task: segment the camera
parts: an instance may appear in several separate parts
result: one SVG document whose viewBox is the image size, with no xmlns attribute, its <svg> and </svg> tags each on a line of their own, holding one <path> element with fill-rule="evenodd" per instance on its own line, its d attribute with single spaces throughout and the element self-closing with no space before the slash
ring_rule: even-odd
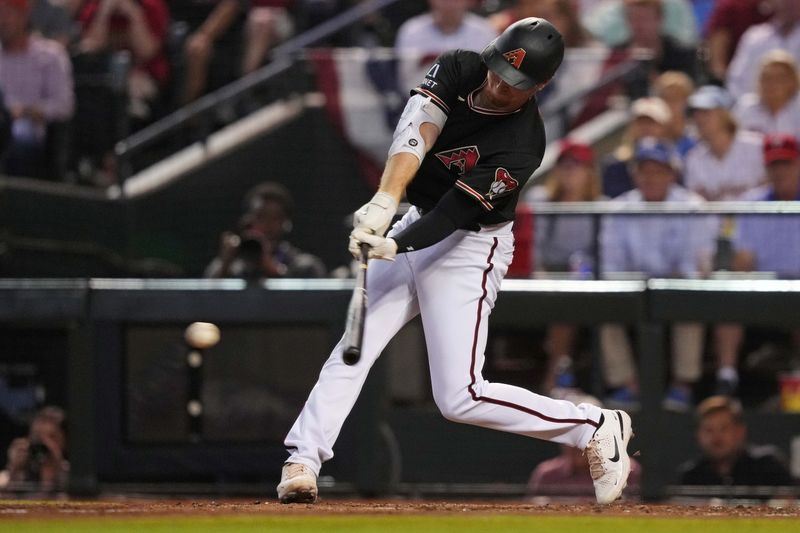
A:
<svg viewBox="0 0 800 533">
<path fill-rule="evenodd" d="M 29 479 L 34 480 L 38 480 L 43 465 L 50 458 L 50 451 L 44 443 L 40 442 L 31 442 L 28 449 L 27 471 Z"/>
</svg>

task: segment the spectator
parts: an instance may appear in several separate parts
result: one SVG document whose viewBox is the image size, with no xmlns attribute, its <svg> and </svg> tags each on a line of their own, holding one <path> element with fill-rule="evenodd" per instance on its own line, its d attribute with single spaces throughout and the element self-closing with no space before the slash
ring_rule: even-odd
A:
<svg viewBox="0 0 800 533">
<path fill-rule="evenodd" d="M 689 106 L 700 137 L 700 143 L 687 154 L 685 186 L 710 201 L 735 200 L 739 199 L 743 193 L 763 183 L 764 173 L 762 142 L 760 135 L 739 130 L 736 122 L 729 109 L 734 101 L 725 90 L 716 86 L 703 86 L 689 98 Z"/>
<path fill-rule="evenodd" d="M 800 278 L 800 217 L 776 215 L 748 215 L 740 217 L 733 244 L 735 252 L 733 263 L 734 271 L 759 271 L 772 272 L 781 277 Z M 772 134 L 765 137 L 763 148 L 769 185 L 764 189 L 752 191 L 752 197 L 761 201 L 800 201 L 800 153 L 797 138 L 786 134 Z M 717 392 L 723 394 L 735 394 L 739 383 L 737 368 L 738 353 L 745 329 L 739 324 L 722 324 L 717 327 L 715 332 L 716 350 L 720 369 L 717 375 Z M 796 349 L 800 350 L 800 329 L 793 332 L 793 341 Z"/>
<path fill-rule="evenodd" d="M 186 66 L 185 79 L 180 98 L 182 105 L 193 101 L 206 92 L 207 88 L 216 88 L 238 78 L 242 54 L 242 47 L 245 21 L 244 0 L 171 0 L 170 7 L 174 20 L 185 23 L 188 27 L 189 35 L 185 42 L 184 51 Z"/>
<path fill-rule="evenodd" d="M 0 490 L 29 490 L 49 492 L 66 489 L 69 465 L 66 459 L 67 449 L 65 422 L 65 415 L 61 407 L 49 406 L 40 410 L 32 420 L 27 437 L 14 439 L 8 449 L 6 470 L 0 472 Z"/>
<path fill-rule="evenodd" d="M 708 221 L 703 218 L 688 216 L 633 216 L 615 215 L 605 218 L 601 234 L 601 261 L 603 274 L 638 272 L 650 277 L 696 277 L 707 273 L 710 268 L 710 259 L 714 244 Z M 633 166 L 635 189 L 611 201 L 621 206 L 645 202 L 678 202 L 691 205 L 701 204 L 703 199 L 676 183 L 680 170 L 680 158 L 668 144 L 653 138 L 644 138 L 638 145 Z M 672 381 L 664 401 L 665 409 L 687 410 L 691 403 L 691 386 L 700 378 L 703 341 L 703 325 L 696 323 L 676 323 L 672 328 Z M 635 371 L 631 346 L 623 327 L 615 324 L 604 324 L 600 331 L 601 349 L 607 383 L 613 390 L 606 403 L 634 407 L 638 404 L 638 380 Z"/>
<path fill-rule="evenodd" d="M 800 137 L 800 81 L 797 64 L 792 55 L 782 50 L 775 50 L 764 55 L 759 75 L 759 93 L 749 93 L 741 97 L 734 109 L 734 113 L 740 125 L 744 129 L 763 133 L 790 133 L 796 137 Z"/>
<path fill-rule="evenodd" d="M 5 157 L 4 171 L 9 174 L 41 178 L 44 171 L 43 157 L 48 127 L 52 123 L 69 120 L 73 112 L 74 98 L 71 64 L 63 46 L 56 42 L 31 35 L 28 24 L 30 11 L 28 0 L 0 0 L 0 83 L 12 120 L 12 138 Z"/>
<path fill-rule="evenodd" d="M 625 13 L 631 32 L 630 40 L 614 48 L 617 52 L 643 50 L 653 54 L 650 77 L 672 70 L 682 71 L 694 79 L 695 75 L 696 54 L 695 49 L 682 44 L 670 36 L 662 32 L 663 7 L 661 0 L 624 0 Z M 634 84 L 638 83 L 644 86 L 649 86 L 650 79 L 640 81 L 634 80 L 628 83 Z M 644 93 L 643 87 L 638 90 Z"/>
<path fill-rule="evenodd" d="M 729 486 L 785 486 L 795 484 L 785 466 L 777 457 L 773 447 L 762 447 L 758 449 L 747 444 L 747 428 L 743 419 L 741 406 L 737 400 L 723 396 L 713 396 L 703 401 L 696 409 L 696 415 L 698 422 L 696 437 L 702 456 L 681 466 L 680 483 L 684 485 Z"/>
<path fill-rule="evenodd" d="M 796 61 L 800 61 L 800 3 L 796 0 L 772 0 L 774 14 L 770 21 L 751 27 L 743 34 L 727 72 L 726 85 L 731 94 L 737 99 L 744 94 L 756 91 L 758 68 L 765 54 L 776 49 L 783 49 L 790 53 Z"/>
<path fill-rule="evenodd" d="M 584 24 L 595 37 L 611 47 L 615 47 L 630 40 L 633 29 L 629 19 L 626 15 L 626 5 L 629 0 L 609 0 L 599 2 L 592 8 L 582 10 Z M 691 5 L 687 0 L 655 0 L 661 6 L 663 15 L 660 19 L 659 26 L 653 29 L 655 34 L 663 34 L 682 46 L 695 47 L 698 42 L 698 28 Z"/>
<path fill-rule="evenodd" d="M 165 44 L 169 22 L 169 13 L 164 0 L 87 0 L 79 12 L 78 18 L 83 28 L 79 48 L 83 53 L 100 54 L 124 51 L 131 52 L 132 66 L 128 77 L 129 115 L 141 121 L 147 121 L 153 118 L 161 95 L 166 86 L 170 71 L 165 48 Z"/>
<path fill-rule="evenodd" d="M 745 31 L 751 26 L 765 22 L 772 15 L 770 0 L 718 0 L 711 14 L 707 29 L 708 65 L 712 78 L 717 82 L 721 82 L 726 79 L 727 69 L 740 40 Z"/>
<path fill-rule="evenodd" d="M 245 30 L 245 44 L 242 65 L 242 74 L 248 74 L 259 68 L 265 60 L 269 52 L 275 45 L 291 36 L 294 30 L 294 22 L 289 11 L 295 0 L 252 0 L 252 6 L 248 12 Z"/>
<path fill-rule="evenodd" d="M 672 143 L 682 158 L 697 144 L 696 132 L 687 122 L 688 99 L 694 91 L 694 82 L 684 73 L 676 71 L 668 71 L 657 77 L 652 88 L 655 96 L 661 98 L 670 108 L 670 120 L 665 128 L 665 138 Z"/>
<path fill-rule="evenodd" d="M 630 171 L 630 162 L 633 156 L 636 144 L 643 138 L 650 137 L 661 139 L 666 138 L 667 130 L 672 118 L 669 106 L 661 98 L 650 98 L 637 99 L 631 107 L 632 119 L 623 137 L 623 143 L 604 161 L 602 173 L 602 189 L 603 195 L 612 198 L 630 190 L 634 187 L 633 181 Z"/>
<path fill-rule="evenodd" d="M 594 502 L 594 491 L 586 456 L 579 449 L 564 445 L 560 445 L 560 452 L 558 456 L 540 463 L 532 472 L 527 485 L 527 496 L 540 503 L 542 499 L 559 501 Z M 641 476 L 641 467 L 637 460 L 631 457 L 631 471 L 627 481 L 628 494 L 638 495 Z M 592 396 L 581 394 L 569 393 L 562 398 L 576 404 L 581 403 L 588 403 L 602 408 L 600 401 Z"/>
<path fill-rule="evenodd" d="M 455 49 L 469 50 L 478 52 L 482 51 L 489 42 L 497 36 L 497 32 L 485 18 L 469 12 L 474 0 L 429 0 L 430 11 L 407 20 L 398 30 L 395 46 L 399 61 L 401 92 L 409 90 L 418 84 L 418 80 L 423 78 L 437 56 L 446 50 Z"/>
<path fill-rule="evenodd" d="M 32 0 L 31 15 L 30 22 L 33 33 L 37 34 L 45 38 L 55 40 L 66 47 L 69 45 L 75 31 L 74 23 L 70 13 L 66 7 L 52 0 Z"/>
<path fill-rule="evenodd" d="M 293 202 L 288 190 L 280 184 L 272 182 L 265 182 L 250 190 L 245 197 L 245 212 L 240 219 L 237 233 L 225 232 L 221 237 L 219 254 L 207 267 L 205 276 L 211 278 L 241 277 L 248 279 L 287 277 L 292 278 L 313 278 L 324 277 L 327 272 L 321 260 L 313 255 L 300 251 L 286 240 L 286 235 L 291 229 L 291 216 Z"/>
<path fill-rule="evenodd" d="M 577 277 L 591 277 L 595 264 L 594 250 L 596 233 L 595 221 L 592 216 L 559 215 L 540 215 L 535 218 L 534 263 L 537 274 L 554 272 L 558 273 L 571 272 Z M 557 163 L 549 175 L 546 184 L 532 188 L 527 200 L 535 202 L 580 202 L 601 200 L 600 181 L 595 168 L 595 157 L 592 149 L 589 145 L 567 140 L 562 143 Z M 553 323 L 548 326 L 545 342 L 545 350 L 548 356 L 548 367 L 542 389 L 547 395 L 554 387 L 569 388 L 575 387 L 575 379 L 571 370 L 578 330 L 577 325 L 566 323 Z"/>
</svg>

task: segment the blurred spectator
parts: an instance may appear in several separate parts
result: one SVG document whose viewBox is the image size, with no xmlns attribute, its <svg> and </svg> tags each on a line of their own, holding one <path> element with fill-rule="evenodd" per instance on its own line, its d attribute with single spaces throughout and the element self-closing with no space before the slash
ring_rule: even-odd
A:
<svg viewBox="0 0 800 533">
<path fill-rule="evenodd" d="M 696 277 L 708 273 L 714 244 L 709 221 L 702 217 L 661 215 L 657 216 L 613 215 L 604 220 L 601 236 L 602 275 L 637 272 L 650 277 Z M 680 158 L 668 143 L 652 138 L 644 138 L 637 145 L 633 172 L 636 188 L 611 201 L 621 205 L 648 202 L 678 202 L 696 206 L 703 203 L 702 198 L 676 183 L 680 170 Z M 686 410 L 691 404 L 691 385 L 700 378 L 703 343 L 703 326 L 698 323 L 675 323 L 672 328 L 672 381 L 664 401 L 665 409 Z M 638 403 L 638 379 L 636 375 L 631 345 L 624 328 L 615 324 L 604 324 L 600 331 L 601 350 L 607 384 L 613 390 L 606 403 L 621 407 L 635 408 Z"/>
<path fill-rule="evenodd" d="M 245 32 L 245 44 L 242 65 L 242 73 L 247 74 L 254 71 L 263 64 L 269 52 L 275 45 L 291 36 L 294 30 L 294 22 L 289 10 L 295 0 L 251 0 L 251 7 L 247 16 Z"/>
<path fill-rule="evenodd" d="M 581 450 L 570 446 L 560 445 L 560 452 L 558 456 L 540 463 L 532 472 L 527 485 L 527 496 L 540 504 L 544 498 L 548 501 L 562 501 L 594 503 L 595 499 L 593 485 L 586 456 Z M 627 482 L 627 495 L 639 496 L 639 491 L 641 475 L 641 466 L 635 458 L 631 458 L 631 470 Z M 595 397 L 583 394 L 569 393 L 562 398 L 575 404 L 586 403 L 602 407 L 600 401 Z"/>
<path fill-rule="evenodd" d="M 630 170 L 630 163 L 633 157 L 636 145 L 642 138 L 649 137 L 664 139 L 667 135 L 667 130 L 672 119 L 669 106 L 659 98 L 649 97 L 636 100 L 631 107 L 632 119 L 624 134 L 622 144 L 603 162 L 602 179 L 602 192 L 605 196 L 613 198 L 632 189 L 634 185 Z"/>
<path fill-rule="evenodd" d="M 595 3 L 598 5 L 583 10 L 583 21 L 587 28 L 595 37 L 611 47 L 616 47 L 630 40 L 635 30 L 631 24 L 630 13 L 625 13 L 630 0 L 607 0 Z M 653 28 L 654 35 L 664 35 L 681 46 L 694 47 L 698 42 L 698 28 L 691 5 L 687 0 L 655 0 L 655 4 L 659 5 L 662 14 L 659 18 L 658 26 Z"/>
<path fill-rule="evenodd" d="M 480 52 L 498 34 L 487 20 L 469 11 L 474 4 L 474 0 L 429 0 L 430 11 L 407 20 L 398 30 L 395 47 L 399 57 L 400 87 L 401 92 L 405 92 L 418 84 L 439 54 L 449 49 L 460 49 Z"/>
<path fill-rule="evenodd" d="M 771 446 L 753 447 L 747 444 L 747 428 L 743 419 L 741 406 L 737 400 L 722 396 L 713 396 L 703 401 L 696 409 L 696 415 L 698 422 L 696 437 L 702 456 L 681 466 L 680 483 L 684 485 L 761 486 L 787 486 L 795 484 L 790 474 Z"/>
<path fill-rule="evenodd" d="M 652 88 L 655 96 L 660 98 L 670 107 L 671 117 L 665 129 L 665 138 L 672 143 L 683 159 L 697 143 L 696 133 L 687 121 L 688 99 L 694 92 L 694 82 L 684 73 L 676 71 L 668 71 L 657 77 Z"/>
<path fill-rule="evenodd" d="M 769 21 L 749 28 L 742 36 L 728 69 L 726 81 L 727 88 L 735 98 L 757 89 L 758 68 L 765 54 L 776 49 L 782 49 L 792 54 L 796 61 L 800 61 L 800 3 L 796 0 L 772 0 L 774 14 Z"/>
<path fill-rule="evenodd" d="M 760 135 L 740 130 L 729 109 L 733 102 L 731 96 L 722 88 L 715 86 L 703 86 L 689 98 L 689 106 L 700 137 L 700 142 L 687 156 L 685 186 L 710 201 L 737 200 L 747 191 L 763 183 L 764 173 L 762 142 Z"/>
<path fill-rule="evenodd" d="M 797 63 L 792 55 L 782 50 L 776 50 L 766 54 L 761 64 L 758 93 L 748 93 L 741 97 L 734 109 L 734 113 L 740 125 L 744 129 L 764 133 L 790 133 L 796 137 L 800 137 L 800 80 Z"/>
<path fill-rule="evenodd" d="M 208 88 L 214 89 L 231 81 L 238 77 L 241 63 L 244 28 L 245 21 L 244 0 L 170 0 L 170 9 L 174 20 L 186 23 L 189 34 L 184 47 L 186 65 L 185 80 L 180 99 L 182 104 L 189 103 L 205 93 Z"/>
<path fill-rule="evenodd" d="M 590 43 L 599 44 L 583 26 L 575 0 L 517 0 L 508 8 L 496 13 L 489 17 L 489 21 L 498 33 L 502 32 L 511 24 L 521 19 L 529 17 L 539 17 L 550 21 L 562 34 L 566 48 L 572 48 L 587 47 Z"/>
<path fill-rule="evenodd" d="M 0 76 L 0 85 L 5 97 L 5 104 L 10 112 L 12 120 L 12 139 L 5 156 L 4 171 L 8 174 L 35 177 L 40 177 L 44 170 L 43 156 L 49 124 L 70 119 L 73 112 L 74 98 L 71 64 L 63 46 L 56 42 L 31 35 L 29 27 L 30 6 L 28 0 L 0 0 Z"/>
<path fill-rule="evenodd" d="M 800 217 L 783 215 L 744 215 L 739 218 L 733 244 L 735 252 L 732 269 L 739 271 L 757 271 L 772 272 L 781 277 L 800 278 Z M 774 134 L 766 136 L 763 147 L 769 185 L 765 188 L 752 191 L 751 198 L 761 201 L 800 201 L 800 150 L 797 138 L 786 134 Z M 738 387 L 737 359 L 743 336 L 744 328 L 739 324 L 723 324 L 716 328 L 716 350 L 720 369 L 717 375 L 717 392 L 734 395 Z M 794 349 L 800 355 L 800 328 L 793 332 Z"/>
<path fill-rule="evenodd" d="M 739 41 L 746 30 L 753 25 L 765 22 L 772 15 L 770 0 L 717 0 L 709 20 L 707 29 L 708 65 L 712 78 L 718 82 L 724 81 L 726 77 L 728 66 L 737 48 Z"/>
<path fill-rule="evenodd" d="M 68 46 L 76 30 L 71 14 L 65 6 L 52 0 L 32 0 L 30 23 L 33 33 L 40 35 L 45 38 L 56 40 L 64 46 Z"/>
<path fill-rule="evenodd" d="M 651 76 L 671 70 L 682 71 L 694 79 L 696 67 L 696 49 L 683 44 L 662 31 L 663 9 L 661 0 L 624 0 L 625 14 L 631 31 L 630 39 L 615 48 L 618 52 L 624 50 L 633 51 L 644 50 L 654 55 L 650 66 Z M 648 87 L 650 80 L 636 80 L 628 82 L 634 84 L 638 83 Z M 636 89 L 645 92 L 642 88 Z"/>
<path fill-rule="evenodd" d="M 287 189 L 278 183 L 265 182 L 250 190 L 245 197 L 245 212 L 239 220 L 239 226 L 236 233 L 225 232 L 221 235 L 219 255 L 207 266 L 205 276 L 211 278 L 239 277 L 249 279 L 285 277 L 294 278 L 313 278 L 324 277 L 327 273 L 324 265 L 320 259 L 310 254 L 302 252 L 289 243 L 285 236 L 291 231 L 291 215 L 293 207 L 293 201 Z"/>
<path fill-rule="evenodd" d="M 26 490 L 50 492 L 65 489 L 69 470 L 69 465 L 66 459 L 67 451 L 65 415 L 61 407 L 49 406 L 40 410 L 35 416 L 30 425 L 28 436 L 14 439 L 8 448 L 6 470 L 0 472 L 0 490 Z"/>
<path fill-rule="evenodd" d="M 571 272 L 576 278 L 591 278 L 595 264 L 595 239 L 596 235 L 595 220 L 591 215 L 580 216 L 572 215 L 540 215 L 535 218 L 534 257 L 536 275 L 553 272 L 560 273 Z M 534 202 L 582 202 L 601 200 L 600 181 L 595 168 L 595 158 L 592 148 L 585 144 L 566 140 L 562 143 L 557 162 L 544 185 L 533 187 L 526 200 Z M 548 355 L 548 368 L 541 388 L 546 394 L 555 387 L 570 388 L 575 386 L 575 379 L 571 370 L 578 330 L 576 324 L 562 323 L 548 324 L 545 342 L 545 350 Z"/>
<path fill-rule="evenodd" d="M 87 0 L 79 12 L 78 18 L 83 28 L 79 48 L 83 53 L 98 54 L 126 51 L 131 53 L 132 67 L 128 76 L 129 114 L 139 120 L 146 121 L 153 118 L 162 92 L 169 78 L 170 68 L 166 55 L 165 44 L 169 22 L 169 12 L 163 0 Z"/>
</svg>

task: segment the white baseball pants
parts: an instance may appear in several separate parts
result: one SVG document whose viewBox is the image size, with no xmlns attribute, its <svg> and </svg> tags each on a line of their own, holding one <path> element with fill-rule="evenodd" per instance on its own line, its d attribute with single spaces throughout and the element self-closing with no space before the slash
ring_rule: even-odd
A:
<svg viewBox="0 0 800 533">
<path fill-rule="evenodd" d="M 367 283 L 368 303 L 361 361 L 349 367 L 342 362 L 343 341 L 339 342 L 324 365 L 318 380 L 284 443 L 290 452 L 289 462 L 305 464 L 318 474 L 322 463 L 333 456 L 333 445 L 360 392 L 369 370 L 386 345 L 405 323 L 421 313 L 426 340 L 434 400 L 445 418 L 453 421 L 486 427 L 584 448 L 594 433 L 601 415 L 600 408 L 589 404 L 580 405 L 535 394 L 523 388 L 485 381 L 482 376 L 489 318 L 501 283 L 513 256 L 512 224 L 505 224 L 482 228 L 479 232 L 460 230 L 433 246 L 417 251 L 399 254 L 394 262 L 370 260 Z M 413 207 L 393 228 L 389 235 L 395 234 L 420 217 Z"/>
</svg>

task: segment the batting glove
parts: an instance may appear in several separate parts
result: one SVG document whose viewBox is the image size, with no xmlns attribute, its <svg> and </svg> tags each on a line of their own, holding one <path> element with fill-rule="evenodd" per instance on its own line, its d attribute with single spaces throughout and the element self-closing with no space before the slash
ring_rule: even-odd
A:
<svg viewBox="0 0 800 533">
<path fill-rule="evenodd" d="M 370 201 L 354 213 L 353 225 L 355 229 L 361 229 L 369 233 L 381 236 L 385 234 L 398 208 L 398 204 L 390 194 L 382 192 L 377 192 Z"/>
<path fill-rule="evenodd" d="M 371 259 L 380 259 L 394 261 L 397 253 L 397 245 L 393 238 L 386 238 L 369 233 L 361 229 L 354 229 L 350 236 L 349 250 L 356 259 L 360 258 L 360 250 L 359 245 L 364 242 L 370 246 L 368 257 Z"/>
</svg>

